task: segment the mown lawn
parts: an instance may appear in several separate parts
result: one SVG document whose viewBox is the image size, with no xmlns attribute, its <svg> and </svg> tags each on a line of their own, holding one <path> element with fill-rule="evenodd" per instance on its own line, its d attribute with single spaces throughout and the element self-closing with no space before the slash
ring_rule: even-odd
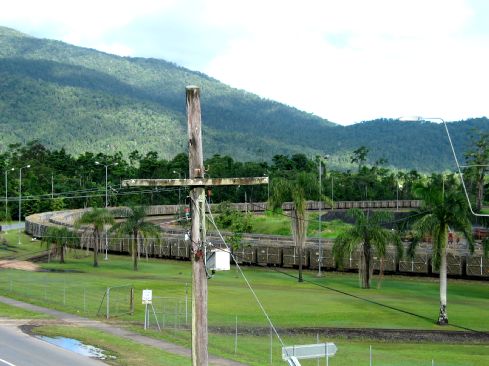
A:
<svg viewBox="0 0 489 366">
<path fill-rule="evenodd" d="M 244 267 L 244 273 L 278 327 L 307 327 L 311 326 L 440 329 L 434 324 L 438 310 L 438 283 L 436 278 L 425 278 L 394 276 L 385 276 L 381 289 L 362 290 L 358 288 L 358 274 L 327 272 L 325 278 L 315 278 L 315 272 L 305 272 L 306 283 L 299 283 L 287 274 L 296 276 L 296 271 L 270 268 Z M 135 318 L 142 319 L 143 307 L 140 300 L 142 289 L 153 289 L 154 295 L 184 299 L 186 291 L 190 291 L 191 273 L 190 262 L 169 260 L 141 259 L 139 272 L 132 272 L 130 258 L 124 256 L 110 255 L 108 261 L 104 261 L 101 255 L 99 268 L 92 267 L 91 253 L 79 251 L 75 254 L 82 257 L 76 260 L 70 253 L 67 263 L 63 264 L 54 261 L 42 265 L 42 269 L 68 272 L 30 272 L 3 269 L 0 273 L 0 291 L 6 295 L 11 291 L 13 297 L 31 298 L 33 302 L 43 303 L 46 297 L 48 301 L 61 297 L 63 287 L 67 304 L 73 298 L 70 289 L 77 289 L 81 300 L 81 288 L 85 288 L 86 301 L 98 308 L 106 287 L 130 284 L 135 287 Z M 247 326 L 265 326 L 263 315 L 259 310 L 250 291 L 235 268 L 227 272 L 218 272 L 209 282 L 209 321 L 211 325 L 233 325 L 237 314 Z M 485 281 L 450 280 L 448 286 L 448 311 L 451 324 L 489 332 L 489 283 Z M 380 304 L 414 313 L 417 317 L 385 307 Z M 57 304 L 61 309 L 64 304 Z"/>
<path fill-rule="evenodd" d="M 362 290 L 358 288 L 357 274 L 328 272 L 324 278 L 315 278 L 315 272 L 305 272 L 307 282 L 299 284 L 292 276 L 296 275 L 296 270 L 286 270 L 285 274 L 272 268 L 244 267 L 244 272 L 275 326 L 279 329 L 305 327 L 338 327 L 446 330 L 459 330 L 463 327 L 485 332 L 489 331 L 489 282 L 483 281 L 448 280 L 448 311 L 451 327 L 440 328 L 434 324 L 438 311 L 438 284 L 435 278 L 385 276 L 381 289 Z M 13 270 L 0 270 L 0 294 L 79 314 L 82 303 L 86 301 L 86 316 L 94 317 L 103 300 L 105 287 L 132 284 L 135 289 L 135 316 L 123 316 L 117 319 L 142 333 L 143 313 L 141 294 L 143 289 L 152 289 L 154 296 L 172 297 L 183 300 L 191 282 L 190 263 L 170 260 L 141 259 L 139 272 L 132 271 L 130 257 L 110 255 L 107 262 L 100 255 L 100 268 L 92 267 L 91 253 L 79 251 L 69 253 L 66 265 L 53 262 L 41 265 L 43 269 L 69 272 L 28 272 Z M 430 365 L 433 358 L 436 365 L 482 365 L 489 355 L 489 345 L 413 343 L 402 343 L 359 340 L 333 339 L 339 345 L 339 354 L 330 362 L 334 365 L 368 364 L 368 346 L 373 345 L 375 365 Z M 218 272 L 209 282 L 209 323 L 211 327 L 227 327 L 233 330 L 238 319 L 238 330 L 253 327 L 268 327 L 267 321 L 239 273 L 234 268 L 228 272 Z M 234 335 L 210 334 L 209 352 L 239 359 L 253 365 L 269 365 L 270 341 L 268 336 L 239 336 L 238 353 L 234 357 Z M 166 329 L 161 333 L 152 330 L 149 334 L 189 345 L 189 333 Z M 289 345 L 315 342 L 315 337 L 299 335 L 292 337 L 284 336 L 284 342 Z M 273 337 L 273 364 L 280 365 L 280 343 Z M 302 362 L 302 365 L 314 365 L 316 361 Z"/>
</svg>

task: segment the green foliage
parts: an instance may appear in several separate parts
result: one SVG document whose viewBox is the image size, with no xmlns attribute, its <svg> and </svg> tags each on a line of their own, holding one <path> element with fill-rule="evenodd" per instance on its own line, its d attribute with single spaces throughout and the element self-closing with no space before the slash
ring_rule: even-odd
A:
<svg viewBox="0 0 489 366">
<path fill-rule="evenodd" d="M 79 247 L 80 242 L 80 238 L 77 232 L 69 229 L 63 226 L 59 227 L 57 226 L 49 227 L 46 233 L 42 239 L 42 243 L 45 243 L 49 250 L 51 250 L 55 255 L 59 255 L 60 259 L 60 263 L 64 263 L 65 250 L 68 248 L 75 248 Z"/>
<path fill-rule="evenodd" d="M 424 122 L 408 123 L 384 119 L 364 122 L 351 126 L 339 126 L 318 117 L 225 85 L 201 73 L 192 71 L 162 60 L 120 57 L 55 41 L 31 37 L 0 26 L 0 123 L 2 127 L 0 143 L 3 148 L 13 143 L 25 142 L 25 136 L 38 140 L 51 149 L 65 149 L 72 154 L 79 155 L 88 150 L 112 154 L 119 151 L 126 157 L 136 150 L 141 157 L 152 151 L 167 159 L 183 152 L 187 144 L 184 92 L 186 85 L 192 84 L 201 86 L 204 124 L 204 150 L 208 157 L 218 153 L 242 160 L 270 161 L 274 156 L 291 155 L 295 168 L 307 170 L 306 161 L 300 157 L 327 154 L 331 156 L 329 163 L 337 168 L 352 168 L 349 156 L 360 146 L 368 153 L 364 163 L 372 163 L 384 158 L 397 168 L 437 171 L 453 167 L 451 153 L 442 125 Z M 468 131 L 473 128 L 488 132 L 489 124 L 485 117 L 450 124 L 451 133 L 455 144 L 462 153 L 470 144 Z"/>
<path fill-rule="evenodd" d="M 110 211 L 105 208 L 93 208 L 84 212 L 75 222 L 75 228 L 79 228 L 85 225 L 83 234 L 82 235 L 82 245 L 83 243 L 83 239 L 93 239 L 94 246 L 93 249 L 93 266 L 98 268 L 98 252 L 102 245 L 102 240 L 101 233 L 105 226 L 115 224 L 115 220 Z"/>
<path fill-rule="evenodd" d="M 460 188 L 455 182 L 442 186 L 435 178 L 426 184 L 419 184 L 415 187 L 415 191 L 419 199 L 423 200 L 423 205 L 416 216 L 414 226 L 413 224 L 414 239 L 411 243 L 408 253 L 412 257 L 417 246 L 424 236 L 428 235 L 432 238 L 433 252 L 432 260 L 434 267 L 437 271 L 440 267 L 440 258 L 445 252 L 447 244 L 448 230 L 453 230 L 461 233 L 468 241 L 469 250 L 473 253 L 474 247 L 474 242 L 472 234 L 472 226 L 468 217 L 467 203 Z"/>
<path fill-rule="evenodd" d="M 218 214 L 215 220 L 217 225 L 232 232 L 231 236 L 228 236 L 227 240 L 231 245 L 234 250 L 240 247 L 243 233 L 249 233 L 253 231 L 253 215 L 249 213 L 244 213 L 235 209 L 231 204 L 232 203 L 226 201 L 220 204 L 217 210 Z"/>
<path fill-rule="evenodd" d="M 341 267 L 345 258 L 360 247 L 360 263 L 359 272 L 361 288 L 370 288 L 373 269 L 373 248 L 380 259 L 385 257 L 388 244 L 394 244 L 398 252 L 398 256 L 402 256 L 403 252 L 403 248 L 399 237 L 396 233 L 382 228 L 382 224 L 392 219 L 392 213 L 383 211 L 365 212 L 355 208 L 348 210 L 349 215 L 355 219 L 354 226 L 338 235 L 334 242 L 333 249 L 333 254 L 337 264 Z"/>
<path fill-rule="evenodd" d="M 147 215 L 147 206 L 133 206 L 118 210 L 119 212 L 118 216 L 124 217 L 124 221 L 113 224 L 109 232 L 116 234 L 116 241 L 122 240 L 120 236 L 131 238 L 131 253 L 133 261 L 133 270 L 138 271 L 138 259 L 142 250 L 138 239 L 146 239 L 142 243 L 159 242 L 161 238 L 161 230 L 159 226 L 150 222 L 146 221 Z M 144 248 L 147 256 L 147 248 Z"/>
</svg>

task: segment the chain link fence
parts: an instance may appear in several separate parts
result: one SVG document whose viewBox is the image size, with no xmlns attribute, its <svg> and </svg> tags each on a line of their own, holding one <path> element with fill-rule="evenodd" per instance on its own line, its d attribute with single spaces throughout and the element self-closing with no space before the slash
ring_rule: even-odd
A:
<svg viewBox="0 0 489 366">
<path fill-rule="evenodd" d="M 0 280 L 0 294 L 28 302 L 69 312 L 76 313 L 88 316 L 98 316 L 111 317 L 131 313 L 134 304 L 133 297 L 134 291 L 132 285 L 125 285 L 113 287 L 108 287 L 100 285 L 87 285 L 81 282 L 74 282 L 69 278 L 54 278 L 48 275 L 38 275 L 28 278 L 24 276 L 19 276 L 14 272 L 1 271 Z"/>
</svg>

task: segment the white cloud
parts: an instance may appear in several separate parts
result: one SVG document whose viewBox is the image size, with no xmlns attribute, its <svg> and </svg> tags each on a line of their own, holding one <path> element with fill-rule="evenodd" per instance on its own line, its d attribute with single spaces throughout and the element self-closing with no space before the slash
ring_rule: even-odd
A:
<svg viewBox="0 0 489 366">
<path fill-rule="evenodd" d="M 75 44 L 124 55 L 168 58 L 208 74 L 234 86 L 289 104 L 340 123 L 350 123 L 384 116 L 393 117 L 405 114 L 419 114 L 458 119 L 489 114 L 484 99 L 484 88 L 489 81 L 486 69 L 489 59 L 489 32 L 476 34 L 486 17 L 480 11 L 489 11 L 472 0 L 328 0 L 252 0 L 240 1 L 218 0 L 163 0 L 117 1 L 113 0 L 76 2 L 53 0 L 38 1 L 16 0 L 2 4 L 0 23 L 37 36 L 59 39 Z"/>
<path fill-rule="evenodd" d="M 293 105 L 340 123 L 349 123 L 386 116 L 395 117 L 409 112 L 449 115 L 455 118 L 468 117 L 467 108 L 460 109 L 460 105 L 467 103 L 474 112 L 485 109 L 482 103 L 477 109 L 478 94 L 466 102 L 468 87 L 475 94 L 474 81 L 479 85 L 488 78 L 480 74 L 484 64 L 489 61 L 487 41 L 469 42 L 459 36 L 474 14 L 464 1 L 351 1 L 304 1 L 297 8 L 297 2 L 265 2 L 267 8 L 256 6 L 237 9 L 230 21 L 247 30 L 245 36 L 234 41 L 230 47 L 212 60 L 206 69 L 208 73 L 234 86 L 254 91 L 261 95 Z M 264 12 L 253 18 L 252 26 L 249 21 L 259 9 Z M 220 8 L 223 2 L 215 1 L 216 7 Z"/>
</svg>

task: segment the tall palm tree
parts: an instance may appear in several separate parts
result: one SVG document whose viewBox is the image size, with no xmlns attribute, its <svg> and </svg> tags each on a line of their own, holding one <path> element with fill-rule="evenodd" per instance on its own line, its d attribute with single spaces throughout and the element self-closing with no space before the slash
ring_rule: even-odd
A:
<svg viewBox="0 0 489 366">
<path fill-rule="evenodd" d="M 126 219 L 124 221 L 114 224 L 110 230 L 112 232 L 122 235 L 127 235 L 131 237 L 131 253 L 133 261 L 133 267 L 134 271 L 138 271 L 138 259 L 140 252 L 139 240 L 146 238 L 155 238 L 160 239 L 161 231 L 160 227 L 150 222 L 145 221 L 147 214 L 147 207 L 143 206 L 135 206 L 122 209 L 121 215 Z"/>
<path fill-rule="evenodd" d="M 306 238 L 306 229 L 307 229 L 305 213 L 306 209 L 306 194 L 312 196 L 317 192 L 317 181 L 313 174 L 301 172 L 293 179 L 278 178 L 272 181 L 272 193 L 270 197 L 270 205 L 272 209 L 280 208 L 283 203 L 287 201 L 292 201 L 293 205 L 291 213 L 291 223 L 293 236 L 295 244 L 298 249 L 299 263 L 299 275 L 298 282 L 303 282 L 303 250 Z"/>
<path fill-rule="evenodd" d="M 102 238 L 101 233 L 106 225 L 111 225 L 115 223 L 114 217 L 110 211 L 105 208 L 94 208 L 84 212 L 80 218 L 75 221 L 75 227 L 78 228 L 83 225 L 87 225 L 85 232 L 93 239 L 94 243 L 93 254 L 94 252 L 93 266 L 98 268 L 98 252 L 101 245 Z"/>
<path fill-rule="evenodd" d="M 472 226 L 468 218 L 467 202 L 461 192 L 454 187 L 448 189 L 432 182 L 426 185 L 422 184 L 415 185 L 415 193 L 419 198 L 423 200 L 423 205 L 420 209 L 419 215 L 413 226 L 414 238 L 409 248 L 409 252 L 410 256 L 414 256 L 415 250 L 417 245 L 426 234 L 430 235 L 432 239 L 432 264 L 435 270 L 439 270 L 440 300 L 440 305 L 439 314 L 437 322 L 440 326 L 448 324 L 447 305 L 447 252 L 448 234 L 449 230 L 455 230 L 463 234 L 469 244 L 469 248 L 472 253 L 474 249 L 472 231 Z"/>
<path fill-rule="evenodd" d="M 396 247 L 398 255 L 401 257 L 403 253 L 403 247 L 399 236 L 395 231 L 387 230 L 380 225 L 392 219 L 392 214 L 384 211 L 366 212 L 354 207 L 347 212 L 355 221 L 354 226 L 342 233 L 335 239 L 333 247 L 333 254 L 338 265 L 342 265 L 343 259 L 354 251 L 360 246 L 360 257 L 359 278 L 361 287 L 367 289 L 371 287 L 371 280 L 373 273 L 373 249 L 377 254 L 382 260 L 385 256 L 388 244 L 391 243 Z"/>
<path fill-rule="evenodd" d="M 43 237 L 42 241 L 48 246 L 48 248 L 55 249 L 56 254 L 60 255 L 60 263 L 65 263 L 64 255 L 66 248 L 71 247 L 76 247 L 79 243 L 80 239 L 77 233 L 71 230 L 64 226 L 59 227 L 57 226 L 52 226 L 47 229 L 46 233 Z"/>
</svg>

